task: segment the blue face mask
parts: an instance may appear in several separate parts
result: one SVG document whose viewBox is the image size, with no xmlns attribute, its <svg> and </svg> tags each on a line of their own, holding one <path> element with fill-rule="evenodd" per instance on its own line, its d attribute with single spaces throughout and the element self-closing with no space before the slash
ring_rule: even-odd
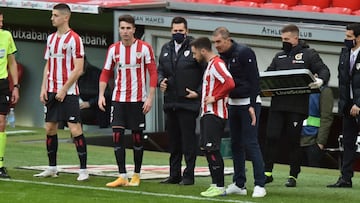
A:
<svg viewBox="0 0 360 203">
<path fill-rule="evenodd" d="M 356 42 L 354 41 L 356 40 L 349 40 L 345 39 L 344 41 L 344 45 L 349 49 L 353 49 L 351 48 L 355 47 Z"/>
<path fill-rule="evenodd" d="M 172 36 L 173 40 L 177 42 L 179 44 L 183 42 L 186 36 L 185 34 L 181 33 L 174 33 L 176 34 L 172 34 Z"/>
</svg>

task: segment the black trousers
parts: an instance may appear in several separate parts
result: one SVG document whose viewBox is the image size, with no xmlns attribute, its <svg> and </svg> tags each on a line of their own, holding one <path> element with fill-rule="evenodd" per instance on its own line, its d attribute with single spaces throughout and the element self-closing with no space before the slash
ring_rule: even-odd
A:
<svg viewBox="0 0 360 203">
<path fill-rule="evenodd" d="M 288 156 L 289 159 L 290 171 L 289 175 L 297 178 L 298 174 L 300 173 L 301 159 L 298 158 L 301 156 L 300 138 L 303 121 L 307 115 L 303 114 L 291 112 L 277 111 L 270 111 L 268 118 L 266 136 L 266 143 L 264 156 L 265 166 L 265 172 L 272 172 L 274 163 L 275 163 L 280 147 L 286 147 L 289 151 Z M 288 146 L 280 146 L 280 140 L 282 136 L 287 136 L 288 143 L 285 144 Z"/>
<path fill-rule="evenodd" d="M 350 181 L 353 176 L 354 172 L 353 167 L 354 160 L 356 156 L 356 142 L 359 130 L 359 125 L 357 120 L 356 118 L 349 115 L 345 115 L 343 118 L 343 141 L 344 149 L 342 162 L 341 173 L 343 179 L 347 181 Z"/>
<path fill-rule="evenodd" d="M 195 112 L 186 110 L 171 110 L 166 112 L 166 127 L 169 138 L 170 165 L 170 177 L 181 177 L 181 168 L 182 158 L 184 155 L 186 166 L 185 170 L 183 172 L 183 179 L 194 179 L 194 172 L 196 157 L 198 146 L 198 140 L 195 132 L 196 124 L 196 119 L 199 113 Z"/>
</svg>

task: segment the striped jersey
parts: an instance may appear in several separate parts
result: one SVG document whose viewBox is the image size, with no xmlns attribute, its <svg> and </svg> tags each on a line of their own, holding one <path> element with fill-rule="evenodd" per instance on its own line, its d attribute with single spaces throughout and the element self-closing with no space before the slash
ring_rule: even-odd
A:
<svg viewBox="0 0 360 203">
<path fill-rule="evenodd" d="M 201 115 L 202 116 L 205 114 L 213 114 L 221 118 L 226 119 L 228 118 L 227 102 L 228 94 L 235 85 L 231 75 L 228 71 L 225 64 L 219 56 L 216 56 L 210 60 L 204 73 L 203 80 L 202 92 L 201 109 L 202 110 Z M 208 96 L 214 96 L 216 101 L 214 103 L 208 104 L 205 103 L 205 98 Z"/>
<path fill-rule="evenodd" d="M 55 32 L 48 36 L 47 40 L 47 44 L 44 57 L 48 62 L 48 67 L 47 79 L 48 77 L 47 86 L 47 91 L 50 92 L 57 93 L 63 86 L 67 81 L 71 73 L 75 67 L 74 64 L 74 58 L 84 58 L 84 48 L 83 43 L 81 37 L 77 33 L 71 30 L 66 33 L 60 36 Z M 79 95 L 79 90 L 76 82 L 68 89 L 67 94 L 70 95 Z"/>
<path fill-rule="evenodd" d="M 149 44 L 141 40 L 137 39 L 130 46 L 126 46 L 120 41 L 113 44 L 108 49 L 103 70 L 104 71 L 108 71 L 115 72 L 115 82 L 112 97 L 112 101 L 123 102 L 144 102 L 146 99 L 146 73 L 148 70 L 150 77 L 150 87 L 156 87 L 157 79 L 157 74 L 153 50 Z"/>
</svg>

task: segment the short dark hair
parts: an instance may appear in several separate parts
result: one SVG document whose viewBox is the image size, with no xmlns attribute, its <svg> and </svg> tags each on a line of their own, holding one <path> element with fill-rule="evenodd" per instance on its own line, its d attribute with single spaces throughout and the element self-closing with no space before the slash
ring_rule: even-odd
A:
<svg viewBox="0 0 360 203">
<path fill-rule="evenodd" d="M 290 24 L 285 26 L 284 26 L 281 31 L 281 33 L 290 32 L 296 34 L 298 37 L 299 35 L 299 29 L 296 25 L 292 24 Z"/>
<path fill-rule="evenodd" d="M 70 8 L 67 4 L 63 3 L 58 3 L 60 4 L 56 4 L 53 8 L 55 10 L 61 10 L 66 12 L 71 13 L 71 9 Z"/>
<path fill-rule="evenodd" d="M 224 39 L 226 39 L 230 37 L 230 33 L 228 29 L 225 27 L 220 27 L 216 28 L 213 32 L 212 36 L 222 35 L 220 36 Z"/>
<path fill-rule="evenodd" d="M 119 16 L 118 21 L 118 22 L 120 26 L 120 22 L 123 21 L 133 25 L 135 28 L 135 20 L 133 16 L 126 14 L 124 15 Z"/>
<path fill-rule="evenodd" d="M 0 15 L 3 15 L 2 11 L 0 9 Z"/>
<path fill-rule="evenodd" d="M 185 18 L 178 16 L 176 17 L 175 17 L 172 19 L 171 26 L 174 24 L 179 24 L 183 23 L 186 29 L 187 29 L 187 22 Z"/>
<path fill-rule="evenodd" d="M 351 23 L 353 24 L 349 24 L 346 26 L 346 30 L 352 30 L 355 36 L 356 37 L 360 35 L 360 23 Z"/>
<path fill-rule="evenodd" d="M 208 51 L 211 51 L 212 49 L 212 45 L 210 39 L 206 37 L 200 37 L 194 40 L 190 43 L 190 46 L 192 46 L 196 49 L 204 49 Z"/>
</svg>

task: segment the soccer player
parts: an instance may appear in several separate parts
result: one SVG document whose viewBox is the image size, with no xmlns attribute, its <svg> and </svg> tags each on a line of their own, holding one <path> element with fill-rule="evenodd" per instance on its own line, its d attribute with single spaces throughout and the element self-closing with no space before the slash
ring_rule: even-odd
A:
<svg viewBox="0 0 360 203">
<path fill-rule="evenodd" d="M 10 103 L 16 104 L 19 98 L 19 90 L 18 77 L 17 64 L 15 58 L 15 54 L 17 50 L 12 36 L 10 32 L 2 29 L 4 17 L 0 10 L 0 96 L 2 99 L 0 106 L 0 178 L 10 178 L 4 165 L 4 158 L 6 142 L 6 136 L 5 132 L 6 124 L 6 116 L 9 110 Z M 12 92 L 10 92 L 9 85 L 8 75 L 9 71 L 14 85 Z"/>
<path fill-rule="evenodd" d="M 45 116 L 45 128 L 47 136 L 46 144 L 49 162 L 49 167 L 43 172 L 33 175 L 36 177 L 57 177 L 57 161 L 58 139 L 57 134 L 58 122 L 63 121 L 67 123 L 74 141 L 80 162 L 79 176 L 77 178 L 78 181 L 88 180 L 89 176 L 86 169 L 87 165 L 87 147 L 85 138 L 83 134 L 80 119 L 79 96 L 79 90 L 77 85 L 77 81 L 83 71 L 84 61 L 84 48 L 80 36 L 69 27 L 69 22 L 71 14 L 70 7 L 66 4 L 61 3 L 54 6 L 51 17 L 52 25 L 57 28 L 57 31 L 48 36 L 44 59 L 46 60 L 43 74 L 43 78 L 40 95 L 40 100 L 45 106 L 44 110 Z"/>
<path fill-rule="evenodd" d="M 157 82 L 157 73 L 153 50 L 151 46 L 147 43 L 134 37 L 135 31 L 135 21 L 133 17 L 129 15 L 123 15 L 118 18 L 119 26 L 119 31 L 121 40 L 111 45 L 108 49 L 103 69 L 100 77 L 99 88 L 99 97 L 98 104 L 100 109 L 105 111 L 106 101 L 104 94 L 109 78 L 113 76 L 114 70 L 116 74 L 115 85 L 112 96 L 111 116 L 111 123 L 113 131 L 114 152 L 120 175 L 115 181 L 105 184 L 109 187 L 128 186 L 138 186 L 140 183 L 140 173 L 143 156 L 143 131 L 145 128 L 145 114 L 149 112 L 152 106 L 153 100 L 155 93 Z M 124 135 L 125 129 L 130 129 L 132 133 L 135 170 L 130 182 L 128 182 L 127 173 L 125 163 L 125 152 Z M 148 96 L 146 90 L 146 72 L 148 72 L 150 77 L 150 86 Z"/>
<path fill-rule="evenodd" d="M 224 162 L 220 150 L 221 138 L 224 133 L 225 123 L 228 117 L 227 104 L 227 97 L 229 93 L 235 86 L 235 84 L 231 75 L 228 71 L 224 62 L 212 51 L 211 42 L 207 37 L 202 37 L 195 40 L 190 43 L 194 58 L 199 62 L 206 61 L 208 64 L 203 76 L 202 96 L 201 105 L 200 134 L 200 148 L 205 154 L 207 159 L 212 180 L 212 183 L 208 189 L 200 194 L 203 196 L 210 197 L 225 195 L 224 180 Z"/>
</svg>

